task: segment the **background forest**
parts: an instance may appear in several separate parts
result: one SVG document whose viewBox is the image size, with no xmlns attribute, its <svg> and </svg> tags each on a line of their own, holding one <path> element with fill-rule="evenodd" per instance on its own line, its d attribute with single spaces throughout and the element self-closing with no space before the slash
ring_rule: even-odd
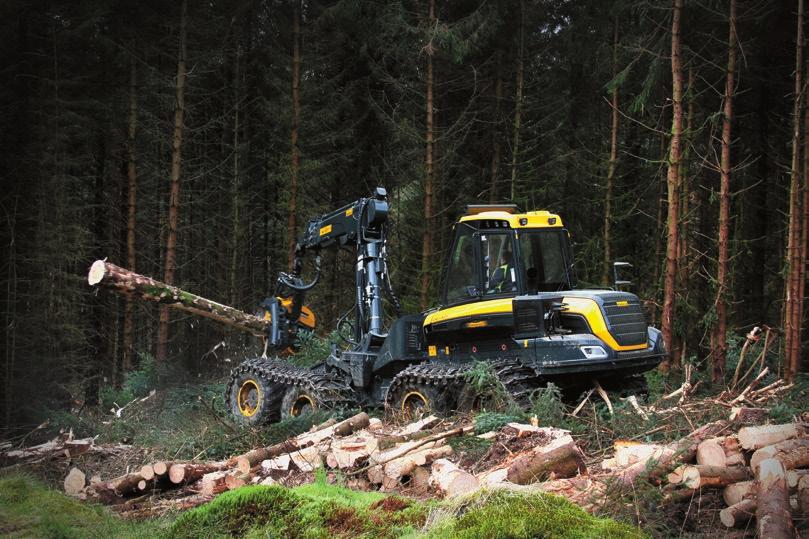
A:
<svg viewBox="0 0 809 539">
<path fill-rule="evenodd" d="M 290 244 L 307 219 L 386 186 L 393 208 L 390 256 L 393 282 L 407 312 L 433 306 L 452 226 L 466 204 L 513 201 L 523 208 L 559 212 L 573 237 L 580 281 L 595 285 L 608 284 L 613 259 L 633 263 L 635 290 L 648 304 L 650 321 L 666 326 L 674 367 L 687 360 L 722 378 L 721 356 L 755 324 L 787 329 L 779 343 L 789 375 L 799 367 L 801 313 L 809 210 L 801 150 L 802 1 L 670 1 L 520 0 L 158 1 L 6 1 L 0 4 L 0 145 L 0 286 L 3 427 L 37 424 L 45 407 L 94 405 L 104 388 L 120 384 L 125 372 L 154 359 L 203 378 L 220 376 L 246 355 L 258 352 L 258 341 L 196 318 L 172 314 L 164 350 L 158 346 L 158 308 L 90 290 L 84 277 L 91 262 L 99 257 L 250 312 L 272 289 L 277 273 L 287 268 Z M 324 254 L 325 282 L 309 296 L 324 336 L 353 301 L 353 255 L 334 251 Z"/>
</svg>

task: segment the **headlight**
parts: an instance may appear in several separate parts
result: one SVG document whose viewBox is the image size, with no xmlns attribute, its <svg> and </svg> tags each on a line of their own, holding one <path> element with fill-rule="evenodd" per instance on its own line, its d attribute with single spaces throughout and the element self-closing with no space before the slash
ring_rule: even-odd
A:
<svg viewBox="0 0 809 539">
<path fill-rule="evenodd" d="M 603 347 L 599 346 L 582 346 L 580 348 L 585 357 L 589 359 L 605 359 L 608 357 L 607 353 Z"/>
</svg>

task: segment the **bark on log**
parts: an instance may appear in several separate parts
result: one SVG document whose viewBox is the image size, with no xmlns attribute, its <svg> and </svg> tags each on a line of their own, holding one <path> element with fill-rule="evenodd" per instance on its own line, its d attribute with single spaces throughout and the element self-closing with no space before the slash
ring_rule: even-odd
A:
<svg viewBox="0 0 809 539">
<path fill-rule="evenodd" d="M 543 480 L 547 478 L 552 474 L 557 478 L 566 478 L 574 476 L 578 473 L 586 473 L 586 467 L 584 463 L 582 453 L 574 443 L 569 443 L 549 449 L 541 447 L 534 448 L 530 453 L 515 460 L 508 469 L 507 480 L 516 484 L 525 484 Z"/>
<path fill-rule="evenodd" d="M 786 483 L 785 470 L 782 463 L 775 459 L 766 459 L 760 463 L 756 476 L 758 483 L 756 516 L 758 536 L 763 538 L 774 539 L 792 539 L 794 532 L 790 511 L 789 496 Z"/>
<path fill-rule="evenodd" d="M 688 466 L 683 473 L 683 485 L 689 488 L 722 487 L 741 481 L 745 481 L 752 478 L 750 471 L 747 467 L 723 467 L 703 465 L 696 465 L 694 466 Z"/>
<path fill-rule="evenodd" d="M 394 489 L 399 485 L 403 477 L 410 476 L 417 467 L 430 464 L 436 460 L 449 456 L 453 451 L 451 447 L 447 445 L 437 447 L 429 448 L 408 454 L 398 459 L 389 462 L 383 466 L 383 478 L 382 485 L 384 489 Z"/>
<path fill-rule="evenodd" d="M 806 435 L 807 431 L 806 427 L 802 424 L 794 423 L 786 424 L 744 427 L 739 430 L 738 435 L 739 442 L 744 450 L 755 450 L 790 439 Z"/>
<path fill-rule="evenodd" d="M 750 465 L 755 471 L 763 460 L 772 458 L 779 459 L 787 470 L 809 466 L 809 439 L 791 439 L 758 449 L 751 457 Z"/>
<path fill-rule="evenodd" d="M 153 301 L 180 310 L 212 319 L 224 324 L 264 337 L 271 322 L 255 316 L 190 293 L 173 286 L 136 273 L 102 260 L 97 260 L 92 264 L 88 273 L 88 283 L 92 286 L 98 285 L 112 290 L 129 298 Z"/>
<path fill-rule="evenodd" d="M 738 407 L 732 407 L 729 419 L 737 423 L 760 423 L 764 421 L 767 415 L 767 410 L 764 408 Z"/>
<path fill-rule="evenodd" d="M 790 470 L 787 470 L 787 481 L 789 489 L 795 489 L 803 476 L 809 474 L 809 469 L 794 469 Z"/>
<path fill-rule="evenodd" d="M 112 489 L 115 493 L 121 496 L 137 491 L 138 484 L 143 478 L 140 474 L 140 472 L 132 472 L 114 479 L 109 482 Z"/>
<path fill-rule="evenodd" d="M 317 431 L 305 433 L 275 445 L 262 448 L 258 448 L 228 461 L 235 464 L 238 470 L 243 473 L 247 473 L 252 467 L 261 462 L 281 455 L 295 452 L 315 444 L 327 438 L 335 436 L 346 436 L 369 425 L 369 418 L 366 412 L 362 412 L 343 421 L 326 427 Z"/>
<path fill-rule="evenodd" d="M 408 453 L 426 445 L 426 444 L 436 442 L 450 437 L 459 436 L 473 431 L 474 427 L 460 427 L 431 435 L 418 441 L 407 442 L 395 448 L 378 455 L 371 455 L 370 462 L 371 466 L 384 464 L 398 458 L 402 457 Z"/>
<path fill-rule="evenodd" d="M 432 415 L 415 422 L 409 424 L 395 432 L 394 435 L 406 435 L 415 433 L 419 431 L 429 430 L 438 424 L 440 420 L 437 416 Z"/>
<path fill-rule="evenodd" d="M 756 494 L 756 489 L 757 487 L 755 481 L 740 481 L 726 486 L 723 491 L 723 498 L 727 506 L 731 506 L 737 504 L 745 499 L 754 498 Z"/>
<path fill-rule="evenodd" d="M 382 436 L 378 438 L 378 449 L 383 450 L 388 449 L 398 444 L 402 443 L 426 438 L 435 434 L 435 431 L 426 430 L 405 434 L 397 434 Z"/>
<path fill-rule="evenodd" d="M 725 527 L 732 528 L 741 527 L 746 525 L 755 515 L 757 504 L 756 499 L 745 499 L 720 511 L 720 520 Z"/>
<path fill-rule="evenodd" d="M 86 484 L 86 476 L 82 471 L 74 467 L 68 473 L 64 480 L 64 489 L 66 494 L 76 497 L 84 491 Z"/>
<path fill-rule="evenodd" d="M 802 475 L 797 484 L 797 494 L 798 508 L 804 517 L 809 517 L 809 475 Z"/>
<path fill-rule="evenodd" d="M 695 461 L 697 449 L 700 443 L 707 439 L 718 436 L 727 430 L 730 423 L 724 420 L 719 420 L 702 426 L 683 438 L 667 446 L 668 450 L 658 461 L 657 465 L 650 471 L 649 478 L 659 483 L 669 472 L 675 462 L 691 463 Z M 633 482 L 636 476 L 643 472 L 646 466 L 645 464 L 638 469 L 638 465 L 634 465 L 634 469 L 628 469 L 623 477 L 625 482 Z"/>
<path fill-rule="evenodd" d="M 224 469 L 227 463 L 221 462 L 213 463 L 174 463 L 169 469 L 169 478 L 172 483 L 177 484 L 188 484 L 196 481 L 206 474 Z"/>
<path fill-rule="evenodd" d="M 234 475 L 239 472 L 231 470 L 220 470 L 205 474 L 202 478 L 200 485 L 200 493 L 205 496 L 212 496 L 218 494 L 227 490 L 227 486 L 226 482 L 229 475 Z"/>
<path fill-rule="evenodd" d="M 438 459 L 432 465 L 432 470 L 430 482 L 445 498 L 451 498 L 469 493 L 478 489 L 480 485 L 477 478 L 465 471 L 446 459 Z"/>
</svg>

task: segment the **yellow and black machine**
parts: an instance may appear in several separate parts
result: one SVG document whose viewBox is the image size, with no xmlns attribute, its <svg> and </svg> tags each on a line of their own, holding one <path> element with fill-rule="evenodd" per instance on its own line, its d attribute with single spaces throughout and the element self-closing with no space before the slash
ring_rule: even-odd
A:
<svg viewBox="0 0 809 539">
<path fill-rule="evenodd" d="M 566 388 L 590 383 L 594 379 L 617 388 L 637 384 L 640 374 L 656 366 L 665 354 L 660 332 L 647 324 L 641 300 L 632 293 L 610 289 L 578 289 L 569 235 L 559 216 L 545 211 L 520 212 L 515 205 L 470 205 L 454 228 L 454 240 L 443 273 L 438 308 L 422 313 L 401 316 L 385 328 L 385 308 L 400 309 L 389 279 L 386 252 L 387 192 L 378 187 L 372 195 L 312 220 L 297 245 L 293 272 L 280 274 L 275 294 L 263 306 L 273 325 L 266 341 L 278 352 L 294 345 L 301 332 L 314 329 L 314 315 L 304 307 L 305 292 L 316 285 L 320 272 L 319 250 L 334 245 L 354 245 L 357 255 L 355 288 L 356 300 L 350 315 L 343 316 L 337 326 L 350 326 L 346 349 L 333 345 L 331 355 L 312 368 L 297 367 L 280 358 L 251 358 L 232 370 L 226 396 L 235 417 L 251 425 L 302 414 L 315 409 L 382 405 L 408 414 L 429 409 L 439 413 L 473 408 L 479 399 L 468 383 L 469 372 L 478 362 L 485 361 L 515 401 L 526 406 L 533 392 L 551 382 Z M 304 257 L 314 253 L 315 277 L 307 284 L 301 278 Z"/>
</svg>

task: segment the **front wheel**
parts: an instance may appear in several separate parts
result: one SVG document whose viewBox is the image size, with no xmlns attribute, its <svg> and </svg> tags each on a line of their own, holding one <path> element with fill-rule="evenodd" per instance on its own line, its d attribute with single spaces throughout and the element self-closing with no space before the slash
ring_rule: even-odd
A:
<svg viewBox="0 0 809 539">
<path fill-rule="evenodd" d="M 415 383 L 401 385 L 388 401 L 392 411 L 406 420 L 411 421 L 432 414 L 444 415 L 450 412 L 452 408 L 452 396 L 447 388 Z"/>
<path fill-rule="evenodd" d="M 229 387 L 228 402 L 231 414 L 238 422 L 246 425 L 255 426 L 278 421 L 281 415 L 280 405 L 282 386 L 271 383 L 255 372 L 249 369 L 234 374 Z"/>
</svg>

